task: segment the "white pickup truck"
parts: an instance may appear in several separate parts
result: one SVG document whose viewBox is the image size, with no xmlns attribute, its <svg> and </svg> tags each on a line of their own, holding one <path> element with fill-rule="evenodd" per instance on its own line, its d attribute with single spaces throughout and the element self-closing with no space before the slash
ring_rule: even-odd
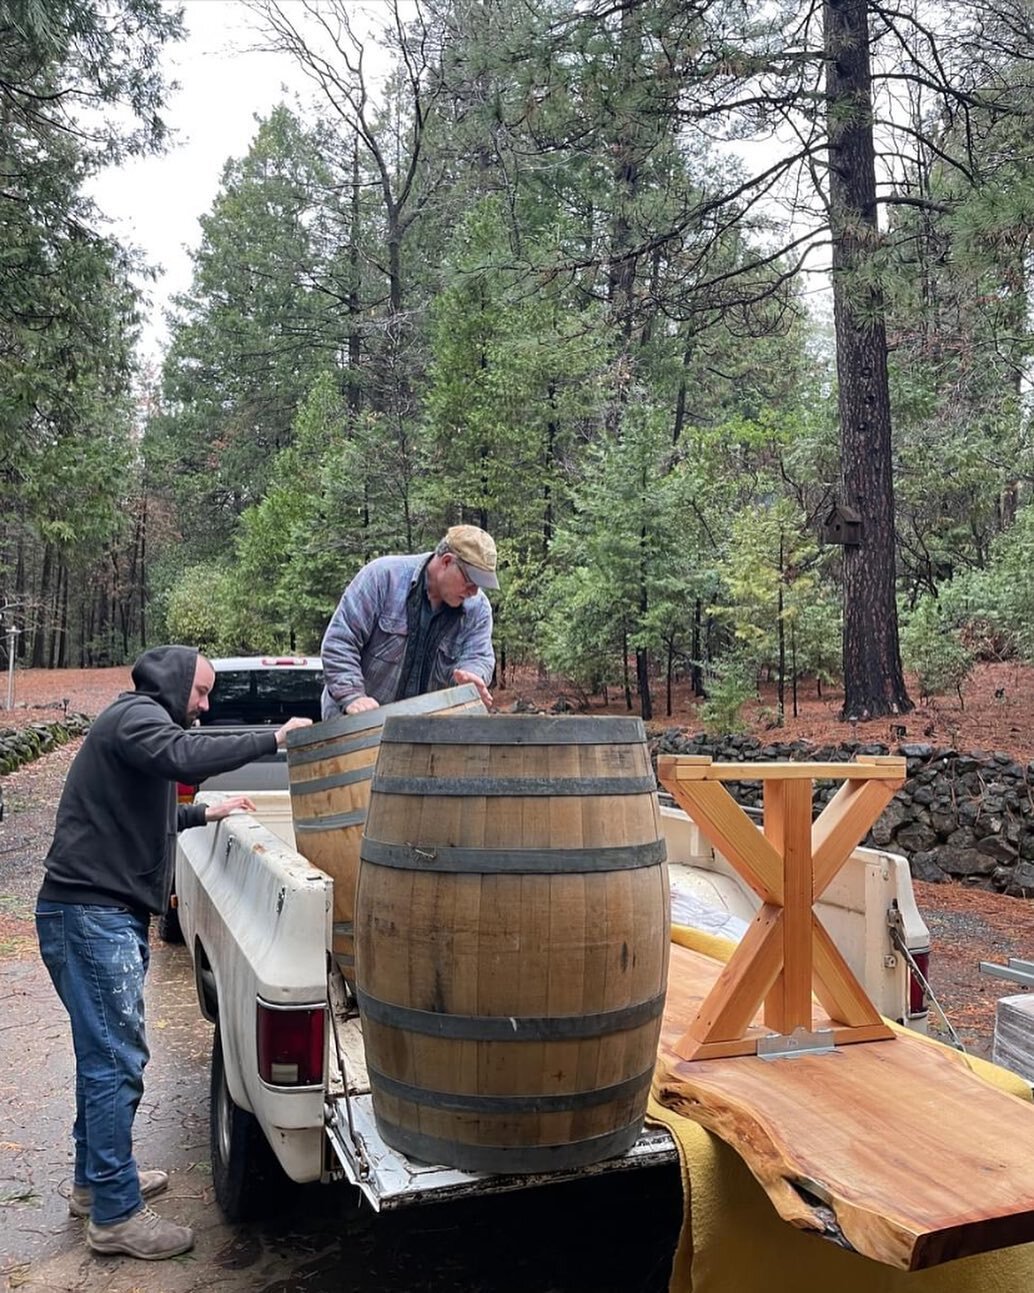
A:
<svg viewBox="0 0 1034 1293">
<path fill-rule="evenodd" d="M 231 1221 L 257 1216 L 271 1205 L 278 1179 L 308 1182 L 347 1179 L 379 1210 L 467 1195 L 511 1190 L 581 1175 L 625 1170 L 676 1159 L 675 1145 L 666 1130 L 648 1127 L 628 1154 L 587 1168 L 539 1176 L 476 1174 L 410 1160 L 384 1143 L 374 1122 L 358 1009 L 332 957 L 333 880 L 295 851 L 288 791 L 252 792 L 257 810 L 180 834 L 176 870 L 179 921 L 193 962 L 200 1009 L 215 1026 L 212 1053 L 210 1119 L 214 1189 L 221 1208 Z M 908 865 L 901 856 L 858 848 L 817 905 L 817 912 L 881 1013 L 924 1031 L 927 1017 L 925 979 L 930 938 L 914 902 Z M 737 939 L 752 916 L 758 901 L 726 860 L 709 848 L 692 821 L 677 808 L 662 805 L 675 921 Z M 202 799 L 218 800 L 219 792 L 203 792 Z"/>
</svg>

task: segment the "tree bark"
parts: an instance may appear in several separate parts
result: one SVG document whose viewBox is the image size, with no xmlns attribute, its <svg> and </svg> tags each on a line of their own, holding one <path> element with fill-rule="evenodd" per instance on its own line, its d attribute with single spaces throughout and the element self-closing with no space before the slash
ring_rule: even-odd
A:
<svg viewBox="0 0 1034 1293">
<path fill-rule="evenodd" d="M 69 608 L 69 571 L 67 562 L 62 562 L 62 577 L 60 587 L 60 629 L 57 646 L 57 667 L 62 669 L 68 666 Z"/>
<path fill-rule="evenodd" d="M 703 638 L 702 623 L 703 616 L 702 601 L 699 597 L 694 600 L 691 645 L 691 684 L 693 696 L 699 698 L 704 696 L 704 688 L 702 660 Z"/>
<path fill-rule="evenodd" d="M 51 543 L 46 543 L 44 548 L 42 569 L 39 581 L 36 602 L 36 614 L 32 631 L 32 643 L 30 661 L 30 668 L 44 668 L 46 660 L 47 630 L 46 616 L 49 603 L 53 557 L 53 551 Z"/>
<path fill-rule="evenodd" d="M 349 270 L 349 281 L 347 301 L 348 327 L 347 334 L 348 370 L 347 399 L 352 430 L 354 431 L 362 400 L 362 388 L 360 379 L 361 343 L 361 275 L 360 252 L 361 214 L 360 200 L 361 192 L 359 156 L 359 140 L 357 132 L 353 140 L 352 165 L 352 184 L 348 254 Z"/>
<path fill-rule="evenodd" d="M 614 199 L 610 238 L 610 261 L 608 269 L 608 298 L 625 352 L 629 351 L 634 319 L 634 304 L 637 261 L 631 250 L 632 240 L 631 212 L 637 198 L 639 186 L 639 169 L 638 124 L 622 113 L 617 119 L 611 148 L 615 159 L 612 172 Z M 619 53 L 621 65 L 618 81 L 623 88 L 633 83 L 640 67 L 642 52 L 642 39 L 639 14 L 635 5 L 626 5 L 621 8 Z"/>
<path fill-rule="evenodd" d="M 877 283 L 860 275 L 878 240 L 867 0 L 825 0 L 824 13 L 827 76 L 826 97 L 830 165 L 829 194 L 841 455 L 841 501 L 859 512 L 862 524 L 862 543 L 843 549 L 843 651 L 844 695 L 843 718 L 865 718 L 908 711 L 913 707 L 906 691 L 900 657 L 895 591 L 895 545 L 890 406 L 883 296 Z"/>
<path fill-rule="evenodd" d="M 784 540 L 781 534 L 779 550 L 777 596 L 777 627 L 778 661 L 777 692 L 777 709 L 778 725 L 783 727 L 785 720 L 786 649 L 784 607 Z"/>
</svg>

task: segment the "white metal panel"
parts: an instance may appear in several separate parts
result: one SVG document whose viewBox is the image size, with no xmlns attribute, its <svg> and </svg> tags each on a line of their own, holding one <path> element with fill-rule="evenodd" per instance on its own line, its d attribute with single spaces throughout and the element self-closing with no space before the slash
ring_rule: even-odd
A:
<svg viewBox="0 0 1034 1293">
<path fill-rule="evenodd" d="M 369 1094 L 349 1099 L 347 1108 L 343 1099 L 328 1102 L 328 1134 L 347 1178 L 361 1190 L 376 1211 L 387 1211 L 414 1204 L 438 1202 L 466 1196 L 510 1192 L 516 1190 L 678 1161 L 674 1140 L 665 1128 L 647 1127 L 631 1150 L 617 1158 L 568 1171 L 532 1174 L 480 1174 L 414 1161 L 387 1145 L 378 1132 Z"/>
</svg>

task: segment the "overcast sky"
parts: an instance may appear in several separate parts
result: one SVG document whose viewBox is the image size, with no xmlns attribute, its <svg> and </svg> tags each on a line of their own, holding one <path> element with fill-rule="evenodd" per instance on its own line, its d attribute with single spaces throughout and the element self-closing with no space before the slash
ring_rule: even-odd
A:
<svg viewBox="0 0 1034 1293">
<path fill-rule="evenodd" d="M 143 333 L 143 354 L 158 357 L 167 336 L 162 316 L 171 295 L 190 286 L 191 267 L 186 248 L 196 246 L 201 236 L 197 219 L 211 208 L 226 160 L 245 155 L 256 130 L 255 115 L 264 116 L 283 98 L 305 90 L 305 80 L 288 57 L 248 51 L 256 43 L 248 13 L 237 0 L 184 0 L 187 39 L 166 50 L 164 60 L 168 79 L 179 82 L 181 88 L 172 95 L 165 115 L 177 141 L 166 155 L 135 160 L 96 178 L 88 190 L 112 222 L 115 236 L 140 248 L 162 272 L 156 283 L 143 285 L 150 300 Z"/>
<path fill-rule="evenodd" d="M 163 52 L 167 79 L 180 83 L 168 102 L 165 117 L 174 135 L 174 146 L 163 156 L 139 159 L 98 176 L 88 188 L 120 240 L 138 247 L 159 273 L 158 280 L 141 284 L 145 299 L 141 352 L 144 359 L 159 359 L 168 340 L 164 316 L 172 296 L 190 286 L 191 268 L 188 249 L 197 247 L 200 237 L 199 217 L 209 211 L 218 191 L 225 161 L 245 155 L 257 129 L 256 116 L 265 117 L 280 100 L 308 102 L 310 84 L 289 56 L 256 51 L 257 36 L 253 17 L 239 0 L 183 0 L 187 38 Z M 348 0 L 353 23 L 370 29 L 372 15 L 384 18 L 383 0 Z M 175 8 L 177 0 L 162 0 Z"/>
</svg>

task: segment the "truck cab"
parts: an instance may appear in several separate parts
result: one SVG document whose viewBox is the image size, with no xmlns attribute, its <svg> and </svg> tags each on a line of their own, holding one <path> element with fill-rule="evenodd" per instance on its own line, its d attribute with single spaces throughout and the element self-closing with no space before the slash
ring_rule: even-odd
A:
<svg viewBox="0 0 1034 1293">
<path fill-rule="evenodd" d="M 323 684 L 322 662 L 318 656 L 268 655 L 214 658 L 210 660 L 216 676 L 207 709 L 196 722 L 199 728 L 232 732 L 280 727 L 289 717 L 298 716 L 320 721 Z M 233 771 L 212 776 L 199 784 L 178 783 L 177 791 L 179 803 L 192 803 L 200 789 L 245 793 L 287 790 L 288 774 L 285 749 L 278 749 Z M 168 909 L 157 920 L 157 931 L 163 942 L 174 944 L 182 942 L 175 882 Z"/>
<path fill-rule="evenodd" d="M 319 657 L 285 655 L 217 658 L 211 661 L 216 677 L 207 712 L 201 715 L 197 725 L 206 729 L 234 731 L 281 726 L 290 716 L 307 717 L 318 723 L 323 682 L 322 664 Z M 202 784 L 205 790 L 233 789 L 236 793 L 286 788 L 288 781 L 285 749 L 281 749 L 239 769 L 209 778 Z"/>
</svg>

